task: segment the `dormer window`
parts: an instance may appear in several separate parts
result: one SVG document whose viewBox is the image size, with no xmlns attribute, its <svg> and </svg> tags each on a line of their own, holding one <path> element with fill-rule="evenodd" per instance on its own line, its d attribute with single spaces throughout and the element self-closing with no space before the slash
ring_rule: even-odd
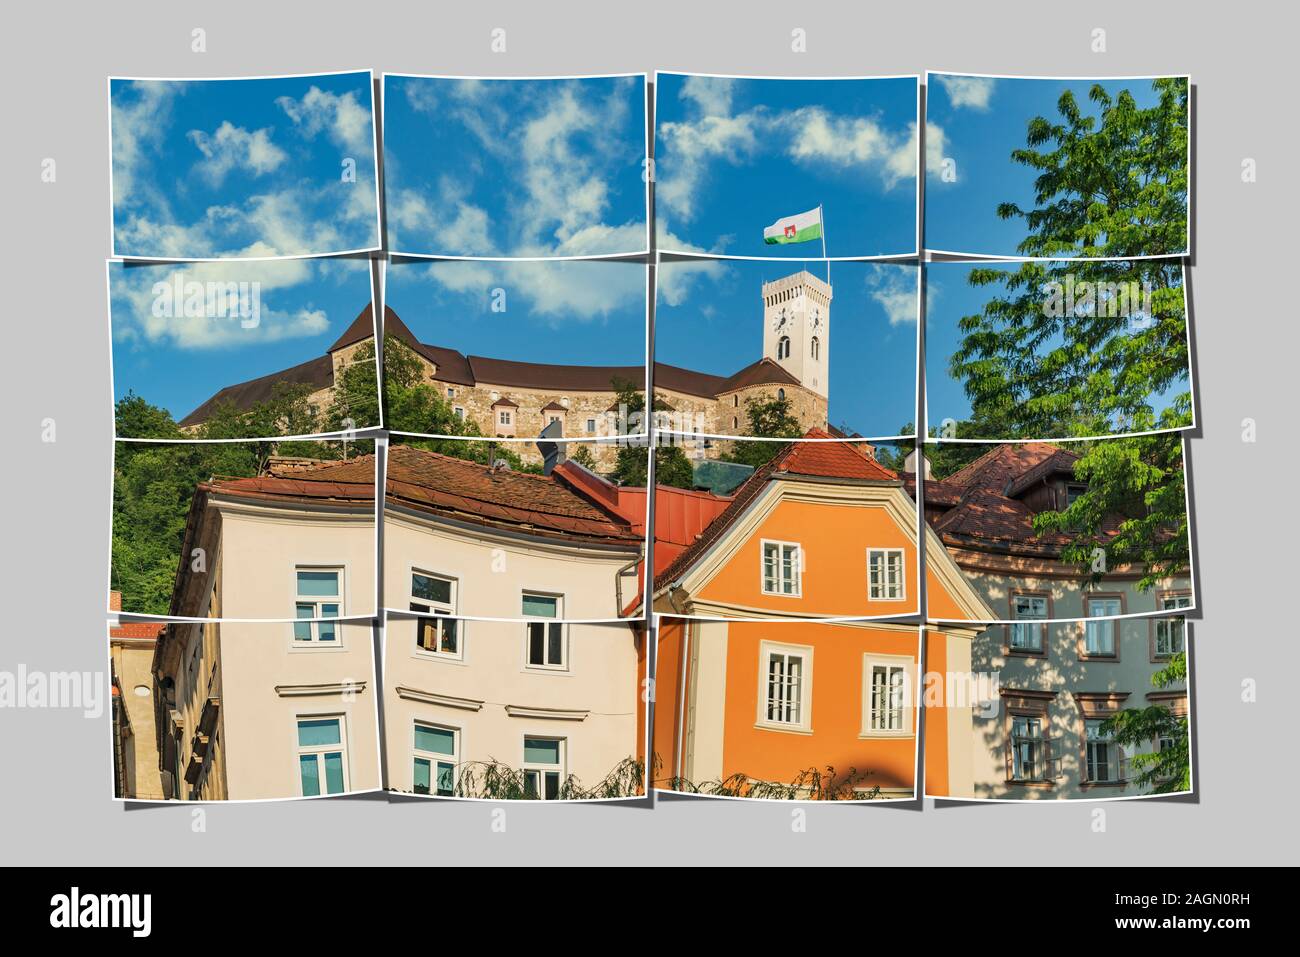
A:
<svg viewBox="0 0 1300 957">
<path fill-rule="evenodd" d="M 1067 483 L 1065 490 L 1067 508 L 1075 502 L 1079 498 L 1088 492 L 1088 485 L 1081 483 Z"/>
</svg>

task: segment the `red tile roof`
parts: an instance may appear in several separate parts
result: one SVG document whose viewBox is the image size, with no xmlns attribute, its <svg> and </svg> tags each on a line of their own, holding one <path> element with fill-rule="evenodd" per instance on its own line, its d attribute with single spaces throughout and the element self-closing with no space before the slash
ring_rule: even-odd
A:
<svg viewBox="0 0 1300 957">
<path fill-rule="evenodd" d="M 558 477 L 490 469 L 485 465 L 405 445 L 392 445 L 389 450 L 386 501 L 465 522 L 569 541 L 635 547 L 643 541 L 627 519 L 578 492 Z"/>
<path fill-rule="evenodd" d="M 269 500 L 346 504 L 371 503 L 375 502 L 375 457 L 373 453 L 359 456 L 346 462 L 328 463 L 306 468 L 295 468 L 285 473 L 247 478 L 216 478 L 199 486 L 200 490 L 246 498 Z"/>
</svg>

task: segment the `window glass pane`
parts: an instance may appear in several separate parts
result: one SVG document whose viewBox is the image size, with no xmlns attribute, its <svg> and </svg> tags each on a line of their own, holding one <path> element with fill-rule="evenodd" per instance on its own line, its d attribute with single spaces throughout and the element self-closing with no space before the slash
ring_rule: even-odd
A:
<svg viewBox="0 0 1300 957">
<path fill-rule="evenodd" d="M 450 654 L 458 654 L 457 628 L 457 621 L 453 619 L 441 619 L 442 635 L 440 650 L 445 653 Z"/>
<path fill-rule="evenodd" d="M 335 597 L 339 595 L 339 573 L 335 571 L 301 571 L 297 572 L 298 593 L 301 596 L 318 596 Z"/>
<path fill-rule="evenodd" d="M 329 752 L 324 755 L 324 760 L 326 780 L 326 790 L 328 794 L 336 794 L 344 792 L 343 757 L 341 752 Z"/>
<path fill-rule="evenodd" d="M 329 622 L 321 622 L 317 623 L 318 633 L 318 640 L 325 641 L 333 642 L 336 638 L 336 623 L 331 621 Z"/>
<path fill-rule="evenodd" d="M 415 598 L 447 604 L 451 602 L 451 584 L 449 580 L 413 573 L 412 578 L 412 594 Z"/>
<path fill-rule="evenodd" d="M 437 766 L 438 770 L 437 780 L 438 794 L 444 796 L 454 796 L 454 766 L 446 762 L 439 762 Z"/>
<path fill-rule="evenodd" d="M 555 765 L 559 763 L 559 756 L 560 742 L 556 740 L 526 738 L 524 744 L 524 759 L 526 763 L 537 764 L 548 764 Z"/>
<path fill-rule="evenodd" d="M 311 619 L 316 617 L 316 605 L 310 602 L 302 603 L 296 603 L 296 618 L 301 619 Z"/>
<path fill-rule="evenodd" d="M 553 618 L 557 617 L 558 601 L 557 597 L 525 594 L 522 600 L 522 612 L 525 616 Z"/>
<path fill-rule="evenodd" d="M 299 621 L 294 623 L 294 639 L 297 641 L 310 641 L 312 637 L 311 628 L 311 623 L 307 621 Z"/>
<path fill-rule="evenodd" d="M 547 663 L 553 665 L 559 665 L 563 663 L 563 625 L 556 623 L 548 626 L 548 658 Z"/>
<path fill-rule="evenodd" d="M 430 794 L 431 770 L 430 760 L 418 757 L 414 759 L 413 780 L 414 791 L 418 794 Z"/>
<path fill-rule="evenodd" d="M 449 755 L 455 755 L 455 732 L 451 730 L 425 726 L 417 724 L 414 730 L 415 739 L 414 746 L 419 750 L 438 754 Z"/>
<path fill-rule="evenodd" d="M 545 776 L 545 800 L 558 800 L 560 783 L 560 776 L 558 772 L 547 772 Z"/>
<path fill-rule="evenodd" d="M 298 721 L 298 738 L 299 746 L 306 747 L 327 745 L 341 743 L 340 728 L 340 723 L 338 719 L 305 719 Z"/>
<path fill-rule="evenodd" d="M 544 646 L 545 626 L 541 623 L 531 623 L 527 624 L 529 647 L 529 665 L 545 665 Z"/>
<path fill-rule="evenodd" d="M 300 775 L 302 787 L 303 796 L 314 796 L 320 794 L 319 770 L 316 755 L 300 755 Z"/>
</svg>

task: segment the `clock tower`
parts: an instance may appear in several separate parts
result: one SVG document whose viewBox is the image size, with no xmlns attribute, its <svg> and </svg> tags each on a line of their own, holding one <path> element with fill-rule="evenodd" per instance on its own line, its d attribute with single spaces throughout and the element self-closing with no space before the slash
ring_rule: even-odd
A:
<svg viewBox="0 0 1300 957">
<path fill-rule="evenodd" d="M 828 398 L 829 362 L 829 310 L 832 293 L 830 285 L 806 271 L 761 285 L 764 308 L 764 336 L 763 355 L 773 360 L 797 378 L 802 385 L 824 398 Z"/>
</svg>

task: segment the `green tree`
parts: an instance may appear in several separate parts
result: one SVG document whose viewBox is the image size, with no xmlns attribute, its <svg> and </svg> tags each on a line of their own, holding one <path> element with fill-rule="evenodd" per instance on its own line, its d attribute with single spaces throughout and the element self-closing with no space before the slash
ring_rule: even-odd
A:
<svg viewBox="0 0 1300 957">
<path fill-rule="evenodd" d="M 789 398 L 751 398 L 746 399 L 747 435 L 755 437 L 792 439 L 802 437 L 806 432 L 792 412 Z M 735 440 L 729 450 L 720 457 L 726 461 L 758 468 L 764 465 L 786 447 L 782 442 L 772 442 Z"/>
<path fill-rule="evenodd" d="M 1012 160 L 1035 170 L 1035 206 L 1027 210 L 1010 201 L 999 204 L 996 211 L 1002 219 L 1024 219 L 1029 234 L 1018 246 L 1021 255 L 1048 258 L 1124 259 L 1143 256 L 1177 255 L 1186 249 L 1188 173 L 1188 83 L 1186 78 L 1159 78 L 1152 83 L 1158 99 L 1152 108 L 1139 108 L 1132 93 L 1124 89 L 1113 97 L 1098 83 L 1088 93 L 1098 115 L 1088 115 L 1070 91 L 1063 92 L 1057 103 L 1058 118 L 1033 117 L 1028 123 L 1026 147 L 1012 151 Z"/>
<path fill-rule="evenodd" d="M 151 404 L 131 391 L 115 404 L 116 436 L 131 438 L 149 438 L 170 439 L 184 437 L 172 416 L 167 410 Z"/>
<path fill-rule="evenodd" d="M 950 372 L 962 381 L 974 412 L 965 431 L 977 438 L 1056 438 L 1180 428 L 1191 423 L 1186 326 L 1180 264 L 1158 261 L 1024 263 L 1015 270 L 974 269 L 969 276 L 973 286 L 1002 286 L 978 314 L 961 319 L 962 343 L 950 359 Z M 1128 89 L 1112 96 L 1097 84 L 1089 93 L 1097 115 L 1088 115 L 1068 91 L 1057 100 L 1058 120 L 1036 117 L 1028 122 L 1026 147 L 1012 151 L 1012 160 L 1036 170 L 1034 207 L 1001 202 L 998 216 L 1024 219 L 1028 232 L 1018 251 L 1034 257 L 1081 257 L 1119 260 L 1179 253 L 1185 248 L 1187 204 L 1187 82 L 1177 78 L 1155 80 L 1156 105 L 1140 109 Z M 1160 577 L 1185 571 L 1190 561 L 1180 436 L 1168 435 L 1113 439 L 1084 445 L 1075 472 L 1089 487 L 1066 511 L 1038 514 L 1034 528 L 1070 535 L 1064 558 L 1079 565 L 1082 576 L 1095 578 L 1094 550 L 1105 547 L 1108 566 L 1134 561 L 1144 569 L 1139 587 L 1150 588 Z M 969 453 L 957 452 L 933 469 L 938 477 L 950 474 Z M 1155 396 L 1169 396 L 1169 406 L 1156 415 L 1151 404 Z M 1105 524 L 1120 519 L 1119 535 L 1103 535 Z"/>
<path fill-rule="evenodd" d="M 1108 718 L 1102 725 L 1102 732 L 1110 736 L 1118 745 L 1132 749 L 1146 748 L 1155 743 L 1155 750 L 1136 752 L 1130 760 L 1130 770 L 1136 772 L 1133 783 L 1142 788 L 1149 788 L 1152 793 L 1176 793 L 1190 790 L 1190 754 L 1187 716 L 1176 716 L 1172 710 L 1162 705 L 1157 704 L 1138 709 L 1125 709 Z M 1159 690 L 1178 684 L 1185 684 L 1187 677 L 1186 652 L 1181 652 L 1173 656 L 1167 666 L 1152 676 L 1152 685 Z M 1169 742 L 1161 748 L 1161 741 Z"/>
<path fill-rule="evenodd" d="M 693 489 L 693 468 L 682 447 L 675 445 L 659 445 L 654 448 L 655 480 L 657 485 Z M 616 464 L 609 477 L 623 486 L 645 487 L 649 482 L 646 446 L 633 439 L 620 445 L 616 454 Z M 645 394 L 631 381 L 616 377 L 610 382 L 616 394 L 615 405 L 625 409 L 631 425 L 639 421 L 644 428 Z M 669 405 L 662 397 L 655 395 L 654 411 L 666 411 Z"/>
</svg>

